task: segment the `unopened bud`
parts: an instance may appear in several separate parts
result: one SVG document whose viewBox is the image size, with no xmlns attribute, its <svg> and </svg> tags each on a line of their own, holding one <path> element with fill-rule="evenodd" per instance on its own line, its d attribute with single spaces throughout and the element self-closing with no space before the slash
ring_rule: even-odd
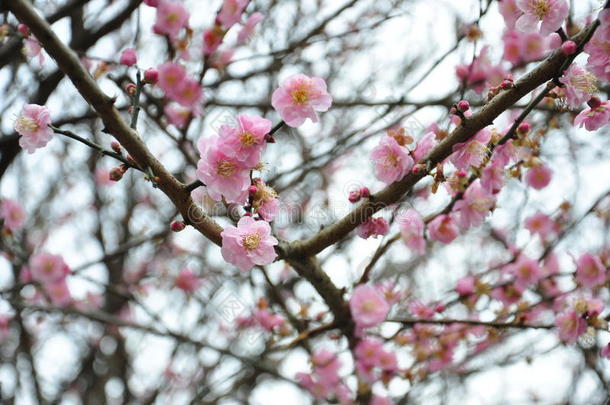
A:
<svg viewBox="0 0 610 405">
<path fill-rule="evenodd" d="M 120 169 L 122 168 L 117 167 L 110 170 L 109 175 L 109 179 L 116 182 L 122 179 L 124 172 Z"/>
<path fill-rule="evenodd" d="M 573 41 L 568 40 L 561 45 L 561 49 L 562 53 L 566 55 L 570 55 L 574 54 L 577 50 L 577 44 Z"/>
<path fill-rule="evenodd" d="M 155 84 L 158 80 L 159 73 L 157 69 L 153 68 L 148 68 L 144 73 L 144 81 L 148 83 Z"/>
<path fill-rule="evenodd" d="M 601 101 L 597 96 L 593 96 L 592 98 L 587 101 L 587 103 L 592 110 L 594 110 L 601 106 L 602 102 Z"/>
<path fill-rule="evenodd" d="M 523 122 L 518 126 L 517 130 L 517 134 L 522 135 L 527 135 L 530 131 L 531 127 L 529 123 L 525 122 Z"/>
<path fill-rule="evenodd" d="M 360 194 L 362 198 L 369 198 L 370 196 L 370 190 L 366 187 L 362 187 L 360 190 Z"/>
<path fill-rule="evenodd" d="M 457 103 L 457 107 L 459 111 L 464 112 L 468 111 L 470 109 L 470 105 L 468 101 L 466 100 L 461 100 Z"/>
<path fill-rule="evenodd" d="M 133 83 L 130 83 L 126 85 L 126 92 L 131 95 L 135 94 L 137 86 Z"/>
<path fill-rule="evenodd" d="M 120 154 L 122 153 L 122 149 L 120 144 L 116 141 L 112 141 L 114 142 L 111 142 L 111 147 L 115 152 Z"/>
<path fill-rule="evenodd" d="M 250 187 L 249 185 L 248 191 L 250 195 L 254 195 L 257 191 L 258 190 L 256 186 L 255 185 L 251 185 Z"/>
<path fill-rule="evenodd" d="M 170 229 L 174 232 L 179 232 L 185 229 L 186 226 L 184 222 L 182 221 L 172 221 L 170 224 Z"/>
<path fill-rule="evenodd" d="M 360 190 L 354 190 L 349 192 L 348 199 L 351 203 L 355 203 L 359 201 L 361 199 L 361 195 Z"/>
<path fill-rule="evenodd" d="M 29 37 L 30 33 L 30 32 L 29 28 L 25 25 L 23 24 L 19 24 L 17 28 L 18 32 L 25 38 Z"/>
</svg>

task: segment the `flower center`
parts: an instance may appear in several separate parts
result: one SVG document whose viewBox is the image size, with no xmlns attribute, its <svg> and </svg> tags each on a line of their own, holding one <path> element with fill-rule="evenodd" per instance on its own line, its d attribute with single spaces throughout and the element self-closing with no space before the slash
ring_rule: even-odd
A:
<svg viewBox="0 0 610 405">
<path fill-rule="evenodd" d="M 178 22 L 179 18 L 179 17 L 178 13 L 174 13 L 168 13 L 167 18 L 166 16 L 166 21 L 168 24 L 172 25 Z"/>
<path fill-rule="evenodd" d="M 394 153 L 391 151 L 389 151 L 386 156 L 385 161 L 385 166 L 394 168 L 398 166 L 399 157 Z"/>
<path fill-rule="evenodd" d="M 33 119 L 29 117 L 22 116 L 17 119 L 17 123 L 16 125 L 19 132 L 33 132 L 39 129 L 39 126 L 37 122 Z"/>
<path fill-rule="evenodd" d="M 251 251 L 257 248 L 259 245 L 261 241 L 261 237 L 257 232 L 248 234 L 242 238 L 242 243 L 245 248 L 247 251 Z"/>
<path fill-rule="evenodd" d="M 309 95 L 307 90 L 304 85 L 302 85 L 297 88 L 291 91 L 291 96 L 294 102 L 298 105 L 302 105 L 307 103 L 309 98 Z"/>
<path fill-rule="evenodd" d="M 537 17 L 541 20 L 545 18 L 548 13 L 550 8 L 548 3 L 547 0 L 533 0 L 530 4 L 531 9 Z"/>
<path fill-rule="evenodd" d="M 374 301 L 372 300 L 365 300 L 362 305 L 362 308 L 364 312 L 368 313 L 373 312 L 376 306 Z"/>
<path fill-rule="evenodd" d="M 47 262 L 48 263 L 44 263 L 44 265 L 42 267 L 45 273 L 50 273 L 54 270 L 54 266 L 53 263 Z"/>
<path fill-rule="evenodd" d="M 471 203 L 470 206 L 472 209 L 477 211 L 482 212 L 489 210 L 489 201 L 488 199 L 479 197 L 480 198 L 474 198 Z"/>
<path fill-rule="evenodd" d="M 569 82 L 573 86 L 577 89 L 591 94 L 598 90 L 595 84 L 596 80 L 594 76 L 588 73 L 584 74 L 578 75 L 571 78 Z"/>
<path fill-rule="evenodd" d="M 241 134 L 240 141 L 243 146 L 250 147 L 257 143 L 255 135 L 248 131 L 245 131 Z"/>
<path fill-rule="evenodd" d="M 217 174 L 221 176 L 222 177 L 228 177 L 234 174 L 237 168 L 235 163 L 230 161 L 222 160 L 217 163 Z"/>
</svg>

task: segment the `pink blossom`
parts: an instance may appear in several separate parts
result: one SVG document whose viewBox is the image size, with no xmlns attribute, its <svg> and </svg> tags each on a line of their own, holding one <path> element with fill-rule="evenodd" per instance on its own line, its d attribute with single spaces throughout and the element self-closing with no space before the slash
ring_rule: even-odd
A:
<svg viewBox="0 0 610 405">
<path fill-rule="evenodd" d="M 508 284 L 498 287 L 494 288 L 491 292 L 490 296 L 495 299 L 501 302 L 505 305 L 513 304 L 517 302 L 521 299 L 524 288 L 519 284 L 513 283 L 515 284 Z"/>
<path fill-rule="evenodd" d="M 543 36 L 536 32 L 528 33 L 523 33 L 516 31 L 509 31 L 503 36 L 504 44 L 504 58 L 514 65 L 516 65 L 542 59 L 545 55 L 549 48 L 548 43 Z"/>
<path fill-rule="evenodd" d="M 201 279 L 189 268 L 185 268 L 180 271 L 180 273 L 175 277 L 174 282 L 176 287 L 185 292 L 191 294 L 195 292 L 199 287 L 201 283 Z"/>
<path fill-rule="evenodd" d="M 436 134 L 433 132 L 428 132 L 418 141 L 416 147 L 412 152 L 413 161 L 418 162 L 439 143 L 436 138 Z"/>
<path fill-rule="evenodd" d="M 604 285 L 608 279 L 608 272 L 599 257 L 588 253 L 584 253 L 576 261 L 577 268 L 575 276 L 578 283 L 587 288 L 592 288 Z"/>
<path fill-rule="evenodd" d="M 66 307 L 72 303 L 72 297 L 65 278 L 46 283 L 43 287 L 46 294 L 50 299 L 53 304 L 59 307 Z"/>
<path fill-rule="evenodd" d="M 228 153 L 220 138 L 214 137 L 206 139 L 202 137 L 198 142 L 198 146 L 201 156 L 197 166 L 197 177 L 207 186 L 208 194 L 216 201 L 220 201 L 223 196 L 227 202 L 242 204 L 246 201 L 249 186 L 250 186 L 249 168 Z"/>
<path fill-rule="evenodd" d="M 35 255 L 30 260 L 30 271 L 33 280 L 46 284 L 62 280 L 71 272 L 69 268 L 61 256 L 43 252 Z"/>
<path fill-rule="evenodd" d="M 324 348 L 313 353 L 311 360 L 315 373 L 324 384 L 328 384 L 330 386 L 334 386 L 340 382 L 339 372 L 341 363 L 335 354 Z"/>
<path fill-rule="evenodd" d="M 235 53 L 235 49 L 225 49 L 215 53 L 209 58 L 209 62 L 210 66 L 220 71 L 222 71 L 233 59 Z"/>
<path fill-rule="evenodd" d="M 595 77 L 584 69 L 576 64 L 572 64 L 565 72 L 566 73 L 558 80 L 565 85 L 566 98 L 569 105 L 573 108 L 577 108 L 584 102 L 588 101 L 597 90 Z"/>
<path fill-rule="evenodd" d="M 362 284 L 355 288 L 349 303 L 350 310 L 354 321 L 358 327 L 366 328 L 373 327 L 384 321 L 390 309 L 389 305 L 382 295 L 378 292 L 376 288 Z"/>
<path fill-rule="evenodd" d="M 442 214 L 433 219 L 428 225 L 428 230 L 430 239 L 444 243 L 451 243 L 459 234 L 459 228 L 453 216 L 446 214 Z"/>
<path fill-rule="evenodd" d="M 494 159 L 491 163 L 485 166 L 482 173 L 480 178 L 482 187 L 488 192 L 492 194 L 496 194 L 500 192 L 504 184 L 504 168 L 498 160 Z"/>
<path fill-rule="evenodd" d="M 585 126 L 586 130 L 590 131 L 594 131 L 602 127 L 610 122 L 610 101 L 606 101 L 599 104 L 599 106 L 595 108 L 591 107 L 582 111 L 575 117 L 574 121 L 574 125 L 581 127 Z"/>
<path fill-rule="evenodd" d="M 39 42 L 34 36 L 30 36 L 24 40 L 24 44 L 23 51 L 24 55 L 30 58 L 38 57 L 38 62 L 41 66 L 45 60 L 44 53 L 42 52 L 43 48 Z"/>
<path fill-rule="evenodd" d="M 388 184 L 401 180 L 411 169 L 414 163 L 407 149 L 399 144 L 393 137 L 387 136 L 383 136 L 379 145 L 372 150 L 371 157 L 373 161 L 375 174 L 378 179 Z"/>
<path fill-rule="evenodd" d="M 253 186 L 256 190 L 254 192 L 250 191 L 252 207 L 259 216 L 266 221 L 274 221 L 280 210 L 280 203 L 276 191 L 272 188 L 266 185 L 262 179 L 255 179 Z"/>
<path fill-rule="evenodd" d="M 408 311 L 413 315 L 419 318 L 424 319 L 431 319 L 436 312 L 434 307 L 425 304 L 418 300 L 416 300 L 411 302 L 408 306 Z"/>
<path fill-rule="evenodd" d="M 476 278 L 472 276 L 467 276 L 458 280 L 456 286 L 456 292 L 461 296 L 466 296 L 474 294 L 476 287 Z"/>
<path fill-rule="evenodd" d="M 205 56 L 212 55 L 218 49 L 222 42 L 225 34 L 225 32 L 222 27 L 218 25 L 214 25 L 213 27 L 204 31 L 203 36 L 203 51 Z"/>
<path fill-rule="evenodd" d="M 157 85 L 167 94 L 172 94 L 179 85 L 183 82 L 187 75 L 186 71 L 182 66 L 172 62 L 165 62 L 157 67 L 158 74 L 158 78 Z"/>
<path fill-rule="evenodd" d="M 578 337 L 585 333 L 587 329 L 587 322 L 575 311 L 571 309 L 556 317 L 555 325 L 558 327 L 559 338 L 564 342 L 569 344 L 577 341 Z"/>
<path fill-rule="evenodd" d="M 516 24 L 516 28 L 525 32 L 532 32 L 538 30 L 538 25 L 541 21 L 540 32 L 542 35 L 546 36 L 559 29 L 569 14 L 569 8 L 568 3 L 564 0 L 516 0 L 516 5 L 524 14 L 517 19 Z"/>
<path fill-rule="evenodd" d="M 52 123 L 50 113 L 47 107 L 34 104 L 28 104 L 23 107 L 21 114 L 17 118 L 14 125 L 15 131 L 22 136 L 19 139 L 19 145 L 29 153 L 33 153 L 35 149 L 44 147 L 52 138 L 53 130 L 48 126 Z"/>
<path fill-rule="evenodd" d="M 328 110 L 332 103 L 332 97 L 328 94 L 325 80 L 319 77 L 311 77 L 301 74 L 296 74 L 289 77 L 281 83 L 280 87 L 273 92 L 272 97 L 272 106 L 277 111 L 288 126 L 297 127 L 304 123 L 306 118 L 310 118 L 313 123 L 318 122 L 318 116 L 316 111 L 324 112 Z"/>
<path fill-rule="evenodd" d="M 364 223 L 357 227 L 357 232 L 358 236 L 364 239 L 368 239 L 370 237 L 375 237 L 386 235 L 389 231 L 389 225 L 386 219 L 382 217 L 378 217 L 376 218 L 370 218 Z"/>
<path fill-rule="evenodd" d="M 545 188 L 550 182 L 552 178 L 552 170 L 542 163 L 528 170 L 525 176 L 525 180 L 529 186 L 537 190 Z"/>
<path fill-rule="evenodd" d="M 408 209 L 397 216 L 397 221 L 399 225 L 403 242 L 414 252 L 419 255 L 424 255 L 426 247 L 426 242 L 424 238 L 424 230 L 425 226 L 422 218 L 416 210 L 412 209 Z"/>
<path fill-rule="evenodd" d="M 188 26 L 189 15 L 182 3 L 175 1 L 161 1 L 157 8 L 156 21 L 153 27 L 153 31 L 158 34 L 163 34 L 167 35 L 171 38 L 173 38 L 179 33 L 181 29 Z"/>
<path fill-rule="evenodd" d="M 257 24 L 265 18 L 263 14 L 258 12 L 255 12 L 248 18 L 243 28 L 239 32 L 237 41 L 240 45 L 246 43 L 252 34 Z"/>
<path fill-rule="evenodd" d="M 504 19 L 506 25 L 508 29 L 515 29 L 515 24 L 518 18 L 523 14 L 517 5 L 515 0 L 503 0 L 499 2 L 499 9 L 500 13 Z"/>
<path fill-rule="evenodd" d="M 238 221 L 237 227 L 233 226 L 227 226 L 221 234 L 222 240 L 222 245 L 221 252 L 224 259 L 244 271 L 248 270 L 257 265 L 266 265 L 272 263 L 277 256 L 274 246 L 278 244 L 278 240 L 271 235 L 271 229 L 268 223 L 264 221 L 257 221 L 251 217 L 245 216 Z"/>
<path fill-rule="evenodd" d="M 176 103 L 168 103 L 164 108 L 164 113 L 169 123 L 173 125 L 178 128 L 183 128 L 188 120 L 192 113 L 191 109 L 183 107 Z"/>
<path fill-rule="evenodd" d="M 5 199 L 0 202 L 0 217 L 4 222 L 3 224 L 4 228 L 11 232 L 15 232 L 22 228 L 25 221 L 25 212 L 23 208 L 17 201 L 9 199 Z"/>
<path fill-rule="evenodd" d="M 124 50 L 121 54 L 120 59 L 120 64 L 131 67 L 137 63 L 137 57 L 136 50 L 133 48 L 129 48 Z"/>
<path fill-rule="evenodd" d="M 534 260 L 524 255 L 520 255 L 516 261 L 504 267 L 503 271 L 514 276 L 515 278 L 515 285 L 519 287 L 519 289 L 525 289 L 537 283 L 542 277 L 542 273 L 537 261 Z"/>
<path fill-rule="evenodd" d="M 183 80 L 174 88 L 169 92 L 166 95 L 184 107 L 195 108 L 199 106 L 203 100 L 203 94 L 201 85 L 196 80 L 187 77 Z"/>
<path fill-rule="evenodd" d="M 484 189 L 477 178 L 465 191 L 461 199 L 456 202 L 454 206 L 454 211 L 459 214 L 458 220 L 462 228 L 467 229 L 473 226 L 480 226 L 489 212 L 494 207 L 496 197 Z"/>
<path fill-rule="evenodd" d="M 225 143 L 232 156 L 241 161 L 247 166 L 254 167 L 260 162 L 261 154 L 266 144 L 266 137 L 269 133 L 272 125 L 271 121 L 255 115 L 242 114 L 237 116 L 238 127 L 236 128 L 225 125 L 221 126 L 220 131 L 220 135 Z"/>
<path fill-rule="evenodd" d="M 584 51 L 589 55 L 587 68 L 602 81 L 610 81 L 610 10 L 606 9 L 600 10 L 600 12 L 598 17 L 601 23 L 590 40 L 584 47 Z"/>
<path fill-rule="evenodd" d="M 217 21 L 221 23 L 224 28 L 228 29 L 240 20 L 243 11 L 248 4 L 250 0 L 224 0 L 223 5 L 220 11 L 217 16 Z"/>
<path fill-rule="evenodd" d="M 487 156 L 488 151 L 487 144 L 491 137 L 491 132 L 487 129 L 482 129 L 472 140 L 462 143 L 457 143 L 452 147 L 453 152 L 450 156 L 449 159 L 458 170 L 467 170 L 471 167 L 479 167 L 484 161 Z"/>
<path fill-rule="evenodd" d="M 492 65 L 488 56 L 489 47 L 484 47 L 480 53 L 470 65 L 459 65 L 456 69 L 456 74 L 458 78 L 461 81 L 472 87 L 475 92 L 480 94 L 484 90 L 486 86 L 494 86 L 499 85 L 506 76 L 506 72 L 501 65 Z"/>
<path fill-rule="evenodd" d="M 546 240 L 551 234 L 557 231 L 557 224 L 548 216 L 540 212 L 538 212 L 525 219 L 524 225 L 526 229 L 533 235 L 538 234 L 542 240 Z"/>
<path fill-rule="evenodd" d="M 267 331 L 271 332 L 276 328 L 280 326 L 285 322 L 283 318 L 279 315 L 271 313 L 267 308 L 259 308 L 253 312 L 253 316 L 256 321 L 261 327 Z"/>
</svg>

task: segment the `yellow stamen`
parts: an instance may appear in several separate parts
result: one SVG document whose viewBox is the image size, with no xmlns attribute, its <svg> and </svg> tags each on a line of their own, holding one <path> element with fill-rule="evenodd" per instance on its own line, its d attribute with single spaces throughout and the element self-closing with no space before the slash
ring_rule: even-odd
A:
<svg viewBox="0 0 610 405">
<path fill-rule="evenodd" d="M 217 163 L 217 174 L 223 177 L 229 177 L 234 174 L 237 168 L 236 169 L 236 164 L 233 162 L 222 160 Z"/>
<path fill-rule="evenodd" d="M 245 250 L 251 251 L 255 249 L 259 246 L 261 240 L 261 236 L 258 233 L 254 232 L 256 233 L 251 233 L 243 237 L 242 242 L 243 246 L 247 249 Z"/>
</svg>

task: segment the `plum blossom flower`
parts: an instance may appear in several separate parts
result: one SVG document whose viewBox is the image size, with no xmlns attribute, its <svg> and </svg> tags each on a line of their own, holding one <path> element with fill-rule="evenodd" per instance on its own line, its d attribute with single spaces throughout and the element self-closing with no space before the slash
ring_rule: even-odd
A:
<svg viewBox="0 0 610 405">
<path fill-rule="evenodd" d="M 271 187 L 266 185 L 262 179 L 255 179 L 254 183 L 252 187 L 256 188 L 255 192 L 251 192 L 252 206 L 255 212 L 259 214 L 261 218 L 267 221 L 273 221 L 279 213 L 280 207 L 280 203 L 276 191 Z"/>
<path fill-rule="evenodd" d="M 496 86 L 500 84 L 506 76 L 506 72 L 501 65 L 492 65 L 488 56 L 489 47 L 484 47 L 480 53 L 470 65 L 460 65 L 456 67 L 456 74 L 458 78 L 469 86 L 472 86 L 473 90 L 478 94 L 482 93 L 486 86 Z"/>
<path fill-rule="evenodd" d="M 220 134 L 231 154 L 246 165 L 251 167 L 255 166 L 260 162 L 261 154 L 266 144 L 266 137 L 269 133 L 272 125 L 271 121 L 255 115 L 242 114 L 237 116 L 238 126 L 239 127 L 235 128 L 225 125 L 220 128 Z"/>
<path fill-rule="evenodd" d="M 248 4 L 250 0 L 224 0 L 223 5 L 220 11 L 217 16 L 217 21 L 221 23 L 224 28 L 228 29 L 240 20 L 243 11 Z"/>
<path fill-rule="evenodd" d="M 202 137 L 198 142 L 198 147 L 201 154 L 201 158 L 198 162 L 197 169 L 197 176 L 207 187 L 209 196 L 216 201 L 220 201 L 223 196 L 227 202 L 241 204 L 245 202 L 250 184 L 249 167 L 231 155 L 223 144 L 221 139 L 217 137 L 206 139 Z"/>
<path fill-rule="evenodd" d="M 542 35 L 546 36 L 559 29 L 569 14 L 569 8 L 568 3 L 564 0 L 516 0 L 516 5 L 523 14 L 516 20 L 516 28 L 524 32 L 532 32 L 538 30 L 538 25 L 541 21 L 540 32 Z"/>
<path fill-rule="evenodd" d="M 5 199 L 0 202 L 0 217 L 4 222 L 3 227 L 12 233 L 20 229 L 23 225 L 25 221 L 25 212 L 22 206 L 17 202 L 13 200 L 9 199 Z"/>
<path fill-rule="evenodd" d="M 573 108 L 577 108 L 584 102 L 588 101 L 597 90 L 596 83 L 596 78 L 590 73 L 576 64 L 572 64 L 566 71 L 559 81 L 565 85 L 566 98 L 569 105 Z"/>
<path fill-rule="evenodd" d="M 34 104 L 28 104 L 23 107 L 20 115 L 16 119 L 14 126 L 15 131 L 21 136 L 19 139 L 19 145 L 29 153 L 33 153 L 36 149 L 44 147 L 52 138 L 53 130 L 48 126 L 51 122 L 50 112 L 47 107 Z"/>
<path fill-rule="evenodd" d="M 263 14 L 258 12 L 255 12 L 249 17 L 243 27 L 238 34 L 237 40 L 238 44 L 242 44 L 246 43 L 252 34 L 257 24 L 261 22 L 265 18 Z"/>
<path fill-rule="evenodd" d="M 189 117 L 193 114 L 193 110 L 183 107 L 176 103 L 168 103 L 164 108 L 164 113 L 169 123 L 173 125 L 178 128 L 183 128 L 185 125 Z"/>
<path fill-rule="evenodd" d="M 520 255 L 516 262 L 509 264 L 504 267 L 503 271 L 514 276 L 515 278 L 515 285 L 521 289 L 525 289 L 530 286 L 536 284 L 542 277 L 541 269 L 536 261 L 524 255 Z"/>
<path fill-rule="evenodd" d="M 484 189 L 481 184 L 479 179 L 476 179 L 465 191 L 462 198 L 455 203 L 454 207 L 454 211 L 459 214 L 458 220 L 461 227 L 467 229 L 473 226 L 478 226 L 482 224 L 489 211 L 494 207 L 495 203 L 496 197 Z"/>
<path fill-rule="evenodd" d="M 499 9 L 500 13 L 504 19 L 506 25 L 508 29 L 515 29 L 515 24 L 518 19 L 523 13 L 516 4 L 516 0 L 503 0 L 499 2 Z"/>
<path fill-rule="evenodd" d="M 415 162 L 417 162 L 420 160 L 431 150 L 439 143 L 436 138 L 436 134 L 433 132 L 428 132 L 418 141 L 415 148 L 412 152 L 412 156 Z"/>
<path fill-rule="evenodd" d="M 610 122 L 610 101 L 602 102 L 598 99 L 593 103 L 590 102 L 597 97 L 593 97 L 589 102 L 590 108 L 581 111 L 574 119 L 574 125 L 578 125 L 580 127 L 585 127 L 589 131 L 594 131 L 602 127 Z"/>
<path fill-rule="evenodd" d="M 461 296 L 466 296 L 474 294 L 476 290 L 476 278 L 472 276 L 467 276 L 458 280 L 456 284 L 456 292 Z"/>
<path fill-rule="evenodd" d="M 588 63 L 587 67 L 596 77 L 603 81 L 610 81 L 610 9 L 604 9 L 600 11 L 598 18 L 601 23 L 588 43 L 584 46 L 584 50 L 589 56 L 587 61 Z"/>
<path fill-rule="evenodd" d="M 433 240 L 448 244 L 452 242 L 459 234 L 459 227 L 454 217 L 448 214 L 442 214 L 433 219 L 428 225 L 428 232 L 431 240 Z"/>
<path fill-rule="evenodd" d="M 162 1 L 157 5 L 156 21 L 153 27 L 153 31 L 158 34 L 163 34 L 167 35 L 171 38 L 173 38 L 179 33 L 181 29 L 187 27 L 189 16 L 188 12 L 182 3 L 175 1 Z"/>
<path fill-rule="evenodd" d="M 384 321 L 391 307 L 375 287 L 362 284 L 355 288 L 349 303 L 350 310 L 355 323 L 358 327 L 365 328 L 373 327 Z"/>
<path fill-rule="evenodd" d="M 210 28 L 204 31 L 203 36 L 203 52 L 205 56 L 211 55 L 218 49 L 222 42 L 226 31 L 219 25 L 215 25 Z"/>
<path fill-rule="evenodd" d="M 547 166 L 543 164 L 538 164 L 527 171 L 525 176 L 525 180 L 529 186 L 537 190 L 545 188 L 550 182 L 552 178 L 552 170 Z"/>
<path fill-rule="evenodd" d="M 271 235 L 271 229 L 268 223 L 264 221 L 259 221 L 247 216 L 243 216 L 238 222 L 237 227 L 233 226 L 227 226 L 221 234 L 222 240 L 221 252 L 224 259 L 244 271 L 248 270 L 257 265 L 266 265 L 272 263 L 277 256 L 274 246 L 278 244 L 278 240 Z"/>
<path fill-rule="evenodd" d="M 174 279 L 174 283 L 177 288 L 187 293 L 194 293 L 199 287 L 201 283 L 201 279 L 189 268 L 183 268 L 180 272 Z"/>
<path fill-rule="evenodd" d="M 538 212 L 525 219 L 524 225 L 527 230 L 533 235 L 538 234 L 542 240 L 546 240 L 551 234 L 557 231 L 557 224 L 548 216 L 540 212 Z"/>
<path fill-rule="evenodd" d="M 467 142 L 455 144 L 453 147 L 453 152 L 450 156 L 449 159 L 458 170 L 468 170 L 469 167 L 479 167 L 485 160 L 488 151 L 487 144 L 491 138 L 491 132 L 487 129 L 483 129 L 471 140 Z"/>
<path fill-rule="evenodd" d="M 33 256 L 30 260 L 30 264 L 29 269 L 33 280 L 46 284 L 53 283 L 64 279 L 71 271 L 61 256 L 43 252 L 41 252 Z"/>
<path fill-rule="evenodd" d="M 569 308 L 569 310 L 557 316 L 556 319 L 555 324 L 558 328 L 559 337 L 563 342 L 568 344 L 576 342 L 579 336 L 585 333 L 587 329 L 587 322 L 574 310 Z"/>
<path fill-rule="evenodd" d="M 402 146 L 392 136 L 383 136 L 379 145 L 372 150 L 371 157 L 374 164 L 374 170 L 377 178 L 387 184 L 401 180 L 411 169 L 414 163 L 412 158 L 409 153 L 408 149 Z"/>
<path fill-rule="evenodd" d="M 575 275 L 577 281 L 583 286 L 587 288 L 592 288 L 604 285 L 608 279 L 608 272 L 599 257 L 588 253 L 583 253 L 576 261 L 577 269 Z"/>
<path fill-rule="evenodd" d="M 491 163 L 485 166 L 481 175 L 481 184 L 483 188 L 487 191 L 492 194 L 496 194 L 500 192 L 504 184 L 504 168 L 502 164 L 497 159 L 493 159 Z"/>
<path fill-rule="evenodd" d="M 370 218 L 364 223 L 357 227 L 357 232 L 358 236 L 364 239 L 368 239 L 370 237 L 375 237 L 386 235 L 389 231 L 389 225 L 386 219 L 382 217 L 376 218 Z"/>
<path fill-rule="evenodd" d="M 332 103 L 332 97 L 327 91 L 327 87 L 324 79 L 317 77 L 311 77 L 301 74 L 296 74 L 289 77 L 280 84 L 280 87 L 273 92 L 271 104 L 288 126 L 297 127 L 304 123 L 306 118 L 310 118 L 313 123 L 318 122 L 318 116 L 316 111 L 324 112 L 328 110 Z"/>
<path fill-rule="evenodd" d="M 399 225 L 403 242 L 414 252 L 419 255 L 424 255 L 426 247 L 426 242 L 424 238 L 424 229 L 425 225 L 421 216 L 415 209 L 409 209 L 397 215 L 397 221 Z"/>
</svg>

